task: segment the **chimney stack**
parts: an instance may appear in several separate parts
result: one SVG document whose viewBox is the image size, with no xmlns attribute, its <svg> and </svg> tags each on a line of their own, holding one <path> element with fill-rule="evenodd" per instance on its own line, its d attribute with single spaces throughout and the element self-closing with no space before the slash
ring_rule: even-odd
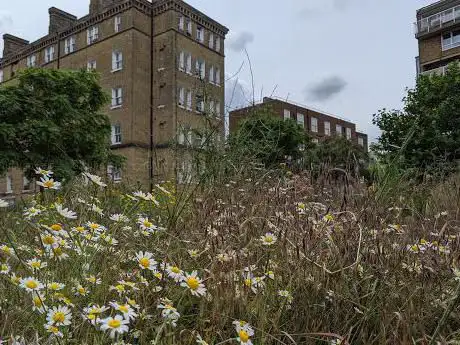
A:
<svg viewBox="0 0 460 345">
<path fill-rule="evenodd" d="M 48 13 L 49 11 L 49 34 L 65 30 L 65 29 L 69 28 L 76 23 L 77 17 L 71 14 L 61 10 L 55 7 L 50 7 Z"/>
<path fill-rule="evenodd" d="M 23 39 L 9 34 L 4 34 L 3 37 L 4 44 L 3 53 L 3 57 L 8 57 L 6 56 L 11 55 L 18 52 L 28 45 L 29 41 Z"/>
</svg>

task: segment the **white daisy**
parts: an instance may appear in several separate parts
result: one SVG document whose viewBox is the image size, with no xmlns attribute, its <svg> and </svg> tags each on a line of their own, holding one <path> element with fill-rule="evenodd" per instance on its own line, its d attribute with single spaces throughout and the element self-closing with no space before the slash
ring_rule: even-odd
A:
<svg viewBox="0 0 460 345">
<path fill-rule="evenodd" d="M 26 218 L 26 219 L 30 219 L 38 215 L 42 212 L 41 210 L 32 206 L 33 207 L 27 208 L 25 208 L 23 214 Z"/>
<path fill-rule="evenodd" d="M 67 208 L 63 208 L 63 205 L 58 203 L 55 203 L 55 207 L 57 212 L 63 217 L 69 219 L 77 219 L 77 214 L 73 211 L 72 211 Z"/>
<path fill-rule="evenodd" d="M 21 279 L 20 280 L 20 287 L 24 288 L 25 290 L 29 292 L 38 291 L 42 289 L 43 289 L 44 285 L 39 281 L 33 277 L 29 277 Z"/>
<path fill-rule="evenodd" d="M 134 320 L 137 316 L 137 315 L 131 305 L 127 304 L 120 304 L 116 302 L 112 301 L 114 302 L 109 302 L 110 305 L 113 309 L 122 313 L 124 318 L 128 320 Z"/>
<path fill-rule="evenodd" d="M 129 331 L 129 326 L 128 328 L 129 320 L 124 319 L 122 315 L 117 315 L 113 318 L 114 317 L 109 317 L 100 321 L 102 331 L 109 331 L 109 337 L 114 338 L 117 333 L 122 334 Z"/>
<path fill-rule="evenodd" d="M 44 297 L 46 296 L 40 293 L 38 293 L 33 295 L 32 300 L 33 305 L 32 309 L 35 311 L 39 312 L 41 314 L 45 313 L 46 309 L 46 306 L 44 302 L 46 298 Z"/>
<path fill-rule="evenodd" d="M 44 176 L 45 177 L 51 177 L 53 174 L 54 173 L 50 170 L 46 170 L 39 167 L 35 169 L 35 174 Z"/>
<path fill-rule="evenodd" d="M 66 306 L 58 306 L 48 310 L 46 321 L 47 319 L 48 323 L 48 324 L 56 326 L 65 326 L 70 325 L 72 316 L 71 310 Z"/>
<path fill-rule="evenodd" d="M 261 241 L 263 245 L 267 246 L 271 246 L 272 245 L 277 241 L 277 237 L 272 233 L 271 232 L 267 232 L 265 235 L 261 236 L 260 241 Z"/>
<path fill-rule="evenodd" d="M 39 270 L 43 268 L 47 267 L 47 263 L 40 260 L 36 258 L 32 259 L 31 259 L 26 262 L 33 270 Z"/>
<path fill-rule="evenodd" d="M 113 214 L 108 218 L 116 222 L 129 222 L 129 218 L 126 216 L 122 214 Z"/>
<path fill-rule="evenodd" d="M 107 310 L 109 309 L 109 307 L 103 306 L 102 307 L 98 305 L 94 304 L 84 308 L 83 311 L 84 313 L 82 314 L 83 318 L 89 320 L 91 324 L 95 325 L 97 324 L 101 314 Z"/>
<path fill-rule="evenodd" d="M 250 325 L 247 322 L 238 320 L 233 322 L 233 323 L 238 334 L 237 340 L 239 341 L 241 345 L 252 345 L 252 341 L 251 341 L 250 337 L 254 335 L 254 331 Z"/>
<path fill-rule="evenodd" d="M 60 283 L 56 282 L 52 282 L 47 285 L 47 289 L 54 291 L 59 291 L 65 288 L 65 284 Z"/>
<path fill-rule="evenodd" d="M 161 303 L 157 305 L 157 308 L 162 310 L 161 314 L 162 316 L 165 320 L 165 322 L 175 327 L 177 326 L 177 322 L 180 317 L 180 313 L 178 313 L 177 309 L 173 306 L 172 301 L 166 298 L 162 298 Z"/>
<path fill-rule="evenodd" d="M 103 182 L 102 183 L 102 178 L 96 175 L 91 174 L 87 172 L 82 173 L 82 174 L 85 180 L 86 185 L 87 184 L 89 180 L 90 181 L 97 185 L 102 187 L 106 187 L 108 185 Z"/>
<path fill-rule="evenodd" d="M 61 183 L 56 181 L 53 180 L 55 179 L 50 179 L 50 178 L 46 176 L 39 179 L 41 180 L 37 182 L 36 181 L 37 185 L 41 186 L 45 189 L 49 189 L 58 190 L 61 188 Z"/>
<path fill-rule="evenodd" d="M 166 271 L 169 277 L 173 279 L 177 282 L 183 281 L 182 280 L 184 276 L 184 273 L 180 268 L 176 266 L 168 265 L 168 268 L 167 266 Z"/>
<path fill-rule="evenodd" d="M 185 273 L 185 275 L 181 284 L 181 286 L 189 288 L 191 294 L 199 297 L 204 295 L 206 294 L 206 290 L 205 286 L 202 282 L 202 281 L 197 275 L 197 271 L 193 271 L 191 274 Z"/>
<path fill-rule="evenodd" d="M 48 333 L 50 333 L 55 336 L 58 337 L 62 338 L 63 337 L 63 333 L 60 331 L 58 327 L 49 324 L 45 324 L 44 326 Z"/>
<path fill-rule="evenodd" d="M 145 252 L 139 251 L 141 252 L 136 253 L 136 257 L 138 264 L 141 269 L 147 269 L 152 271 L 157 269 L 156 268 L 157 263 L 153 258 L 153 254 L 149 252 Z"/>
</svg>

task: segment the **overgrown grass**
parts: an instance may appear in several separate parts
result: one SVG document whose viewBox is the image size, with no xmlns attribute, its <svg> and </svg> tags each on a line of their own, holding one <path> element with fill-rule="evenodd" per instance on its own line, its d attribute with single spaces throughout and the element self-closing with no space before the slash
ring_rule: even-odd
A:
<svg viewBox="0 0 460 345">
<path fill-rule="evenodd" d="M 349 179 L 346 183 L 327 178 L 314 183 L 307 175 L 261 171 L 254 174 L 208 185 L 204 188 L 187 188 L 176 191 L 171 183 L 153 189 L 153 198 L 136 196 L 115 186 L 101 187 L 91 182 L 87 187 L 81 180 L 59 192 L 46 190 L 25 207 L 42 210 L 37 216 L 25 217 L 22 209 L 14 210 L 0 209 L 0 232 L 2 273 L 0 277 L 0 334 L 7 343 L 13 343 L 10 337 L 23 338 L 23 344 L 106 344 L 114 342 L 129 344 L 196 344 L 198 334 L 209 344 L 239 343 L 247 339 L 234 328 L 251 334 L 246 325 L 235 327 L 232 322 L 244 319 L 253 329 L 252 344 L 429 344 L 459 344 L 460 315 L 456 302 L 460 273 L 456 266 L 459 255 L 459 201 L 458 180 L 454 179 L 430 188 L 424 195 L 424 212 L 414 206 L 414 195 L 398 194 L 394 186 L 390 196 L 381 186 L 370 187 Z M 122 313 L 109 304 L 114 301 L 128 306 L 136 315 L 129 323 L 129 331 L 111 338 L 98 321 Z M 47 315 L 53 307 L 67 305 L 72 314 L 70 325 L 56 327 L 63 337 L 56 337 L 45 329 Z M 39 293 L 25 291 L 19 278 L 34 277 L 44 285 Z M 196 285 L 183 275 L 195 271 L 207 291 L 202 297 L 191 294 Z M 89 319 L 84 309 L 93 304 L 109 308 L 97 317 Z M 65 218 L 56 209 L 56 202 L 78 213 L 76 219 Z M 35 258 L 47 263 L 47 268 L 33 269 L 27 261 Z M 185 273 L 175 281 L 167 271 L 175 265 Z M 170 307 L 164 315 L 157 306 L 165 302 L 167 297 L 180 316 Z M 150 252 L 155 262 L 146 268 L 140 258 L 148 256 Z M 57 292 L 51 290 L 51 282 L 63 283 L 65 287 Z M 126 222 L 109 219 L 112 214 L 124 214 Z M 50 235 L 56 240 L 55 244 L 46 245 Z M 90 228 L 88 221 L 103 226 Z M 432 339 L 438 325 L 440 333 Z"/>
</svg>

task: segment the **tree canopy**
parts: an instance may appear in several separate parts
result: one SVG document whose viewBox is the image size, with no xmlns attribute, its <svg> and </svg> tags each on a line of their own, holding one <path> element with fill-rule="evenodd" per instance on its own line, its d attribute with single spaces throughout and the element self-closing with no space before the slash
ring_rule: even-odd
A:
<svg viewBox="0 0 460 345">
<path fill-rule="evenodd" d="M 444 75 L 422 75 L 418 78 L 415 88 L 409 90 L 404 100 L 404 106 L 402 110 L 380 110 L 373 118 L 373 123 L 381 129 L 382 133 L 374 147 L 381 158 L 392 161 L 402 168 L 419 170 L 423 172 L 444 174 L 452 172 L 457 168 L 460 157 L 460 67 L 456 64 L 451 64 Z"/>
<path fill-rule="evenodd" d="M 37 69 L 28 69 L 20 73 L 15 83 L 0 88 L 0 175 L 11 167 L 19 167 L 30 173 L 35 166 L 51 167 L 56 174 L 62 178 L 69 178 L 81 172 L 87 167 L 97 168 L 109 162 L 119 165 L 123 159 L 111 152 L 109 140 L 111 128 L 108 116 L 100 111 L 108 99 L 98 81 L 98 76 L 95 72 Z"/>
</svg>

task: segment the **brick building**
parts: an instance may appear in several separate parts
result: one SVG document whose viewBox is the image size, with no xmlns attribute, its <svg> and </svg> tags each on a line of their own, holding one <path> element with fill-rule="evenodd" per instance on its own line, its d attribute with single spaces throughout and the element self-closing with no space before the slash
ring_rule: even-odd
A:
<svg viewBox="0 0 460 345">
<path fill-rule="evenodd" d="M 356 131 L 356 125 L 348 121 L 333 115 L 298 104 L 271 97 L 264 97 L 263 102 L 252 106 L 232 111 L 229 115 L 230 133 L 236 130 L 240 121 L 254 113 L 257 110 L 264 107 L 268 107 L 276 115 L 285 119 L 293 119 L 300 125 L 313 137 L 313 141 L 316 142 L 333 135 L 339 135 L 355 142 L 367 151 L 368 149 L 368 139 L 367 135 Z"/>
<path fill-rule="evenodd" d="M 460 0 L 441 0 L 422 8 L 417 11 L 417 21 L 415 24 L 415 33 L 419 46 L 419 55 L 416 59 L 418 74 L 444 73 L 446 67 L 449 63 L 460 60 Z"/>
<path fill-rule="evenodd" d="M 0 83 L 14 82 L 15 75 L 19 70 L 29 67 L 38 67 L 60 69 L 94 69 L 101 74 L 101 84 L 111 97 L 112 101 L 105 110 L 109 116 L 112 124 L 111 146 L 114 151 L 127 157 L 126 167 L 120 172 L 108 167 L 111 178 L 145 185 L 179 174 L 184 165 L 183 160 L 172 147 L 178 142 L 182 144 L 192 130 L 203 127 L 211 122 L 219 137 L 224 132 L 224 42 L 228 29 L 184 2 L 179 0 L 90 0 L 89 14 L 79 19 L 73 15 L 53 7 L 49 9 L 49 34 L 31 43 L 20 38 L 5 33 L 3 57 L 0 61 Z M 11 169 L 6 177 L 0 178 L 0 197 L 34 189 L 33 183 L 28 182 L 17 169 Z"/>
</svg>

